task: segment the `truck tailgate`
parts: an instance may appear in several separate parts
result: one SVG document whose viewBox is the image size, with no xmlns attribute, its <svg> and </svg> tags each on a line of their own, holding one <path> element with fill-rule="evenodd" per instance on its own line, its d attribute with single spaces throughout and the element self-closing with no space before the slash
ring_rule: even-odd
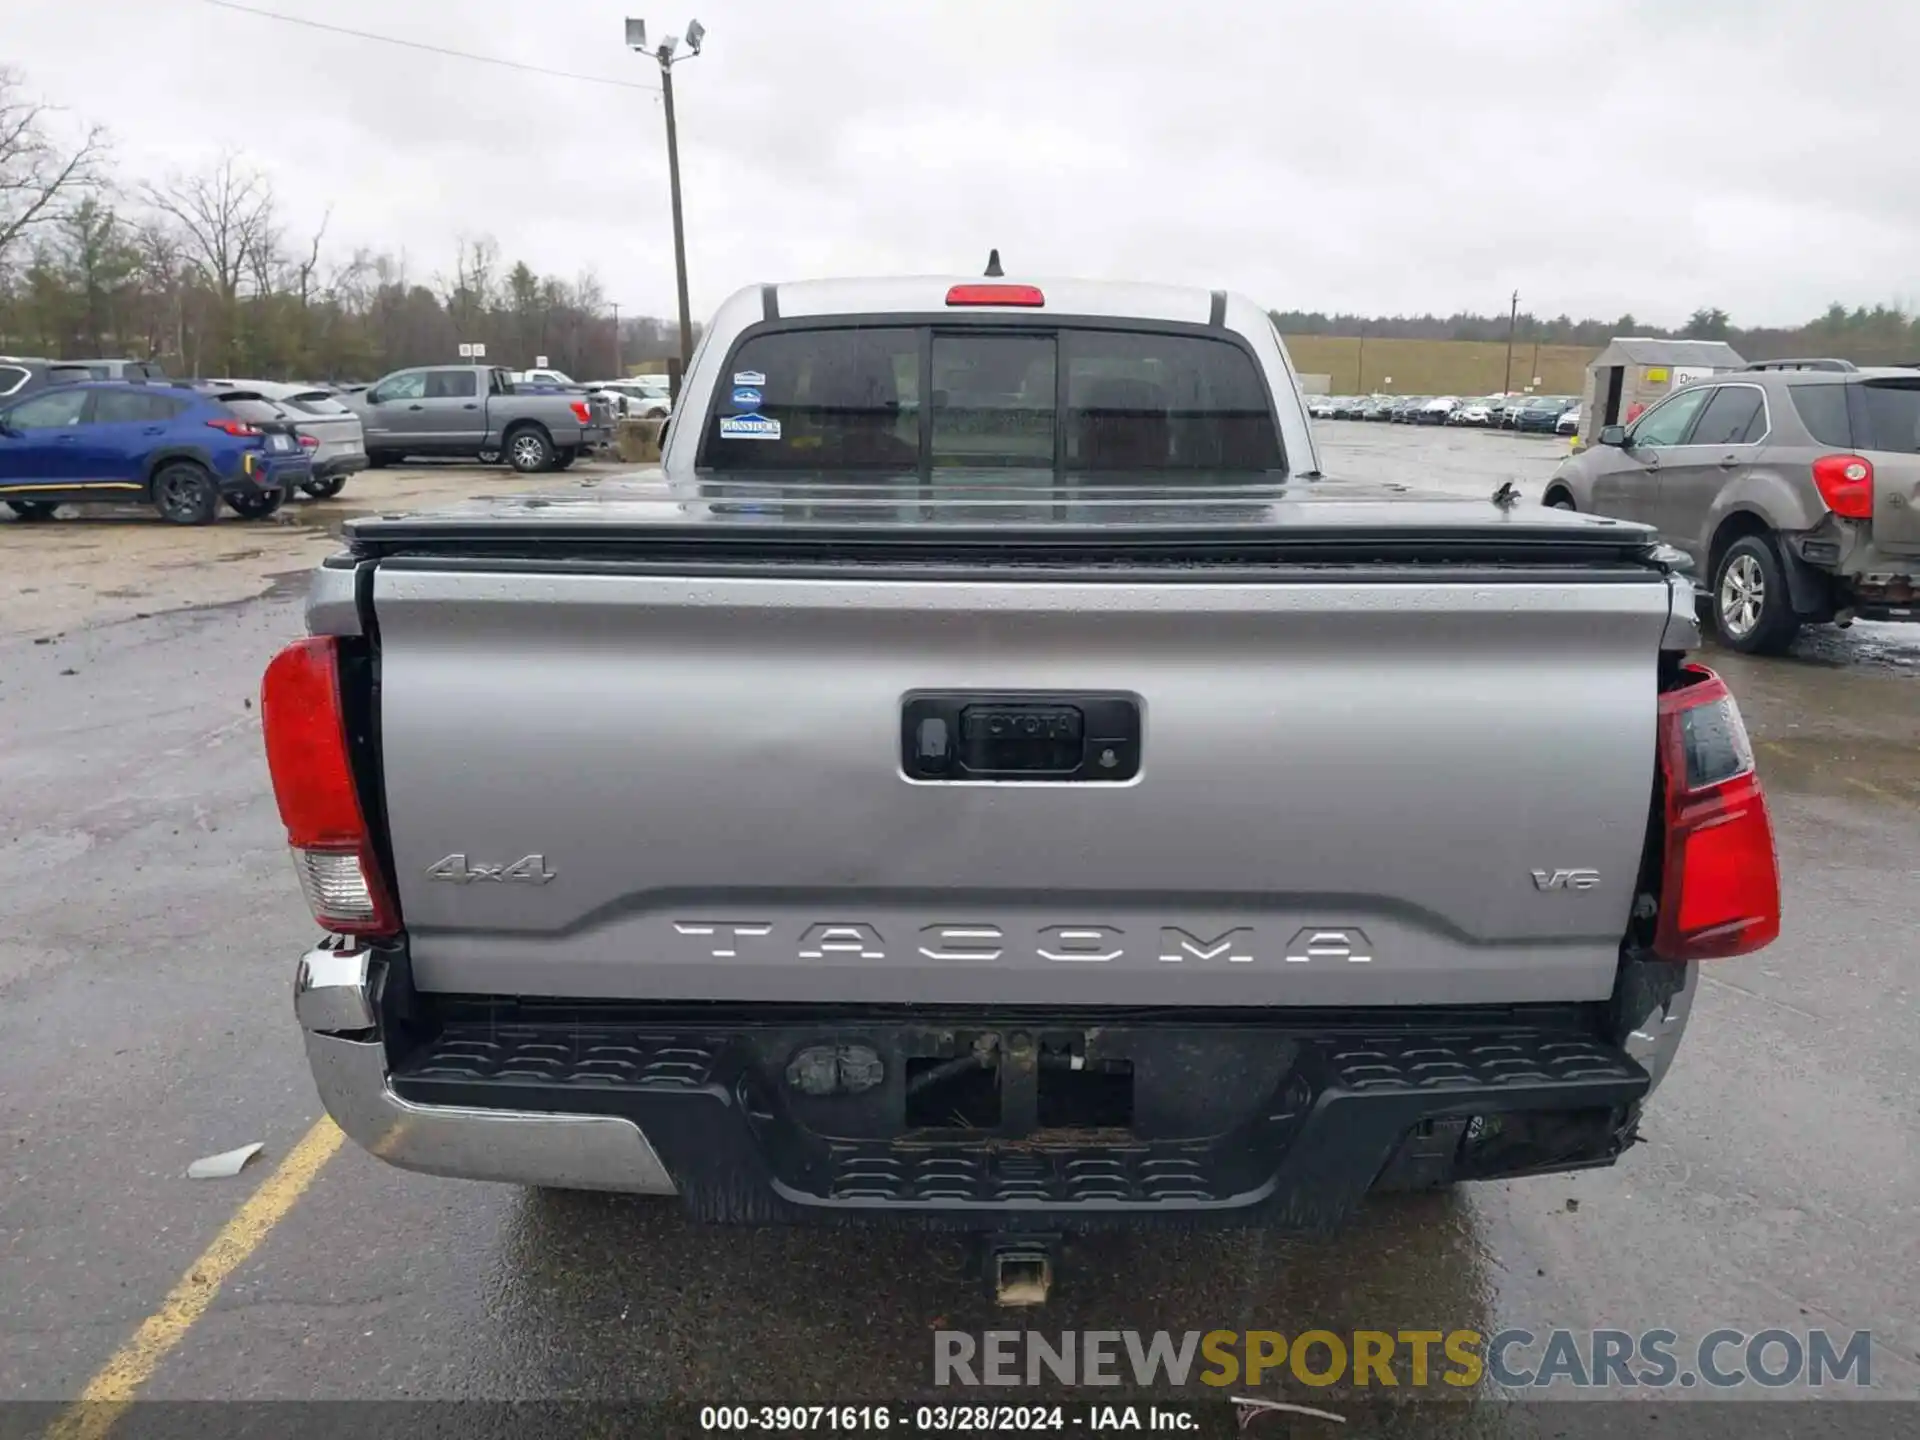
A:
<svg viewBox="0 0 1920 1440">
<path fill-rule="evenodd" d="M 510 564 L 381 559 L 374 575 L 384 807 L 417 986 L 432 991 L 593 998 L 1106 1006 L 1351 1006 L 1594 1000 L 1610 993 L 1640 863 L 1655 767 L 1656 665 L 1670 592 L 1657 572 L 1342 571 L 1253 580 L 1075 578 L 927 579 L 900 575 L 718 574 Z M 1093 693 L 1138 707 L 1138 773 L 1123 781 L 909 779 L 902 707 L 932 692 L 1057 714 Z"/>
</svg>

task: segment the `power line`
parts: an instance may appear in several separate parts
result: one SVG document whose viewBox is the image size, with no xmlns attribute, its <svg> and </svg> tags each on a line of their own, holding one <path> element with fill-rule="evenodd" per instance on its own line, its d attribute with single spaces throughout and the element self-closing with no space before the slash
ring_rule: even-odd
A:
<svg viewBox="0 0 1920 1440">
<path fill-rule="evenodd" d="M 660 94 L 660 87 L 532 65 L 499 57 L 473 53 L 377 33 L 359 30 L 306 18 L 266 10 L 228 0 L 203 0 L 209 5 L 262 18 L 355 38 L 551 77 L 656 94 Z"/>
</svg>

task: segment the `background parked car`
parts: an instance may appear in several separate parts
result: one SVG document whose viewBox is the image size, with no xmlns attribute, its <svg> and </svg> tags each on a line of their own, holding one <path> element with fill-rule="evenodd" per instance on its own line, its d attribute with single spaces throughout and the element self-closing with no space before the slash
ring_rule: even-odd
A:
<svg viewBox="0 0 1920 1440">
<path fill-rule="evenodd" d="M 1498 428 L 1509 429 L 1517 429 L 1519 416 L 1532 397 L 1524 394 L 1513 394 L 1501 397 L 1501 409 L 1497 418 Z"/>
<path fill-rule="evenodd" d="M 84 365 L 35 357 L 0 356 L 0 401 L 24 398 L 52 385 L 84 381 L 94 378 Z"/>
<path fill-rule="evenodd" d="M 1458 397 L 1449 396 L 1433 397 L 1417 408 L 1412 417 L 1414 423 L 1430 425 L 1444 425 L 1455 408 L 1461 403 Z"/>
<path fill-rule="evenodd" d="M 1449 424 L 1473 427 L 1487 427 L 1491 422 L 1496 402 L 1493 398 L 1466 399 L 1449 415 Z"/>
<path fill-rule="evenodd" d="M 560 389 L 585 388 L 564 372 L 549 368 L 534 368 L 510 372 L 510 378 L 513 385 L 531 388 L 538 387 L 550 387 Z"/>
<path fill-rule="evenodd" d="M 167 378 L 164 369 L 158 361 L 123 358 L 78 359 L 60 362 L 63 366 L 84 368 L 92 380 L 163 380 Z"/>
<path fill-rule="evenodd" d="M 1558 418 L 1555 425 L 1556 434 L 1578 434 L 1581 418 L 1581 402 L 1575 401 L 1564 410 Z"/>
<path fill-rule="evenodd" d="M 666 376 L 639 376 L 630 378 L 586 383 L 589 394 L 605 398 L 617 418 L 664 419 L 670 413 L 672 401 L 669 385 Z"/>
<path fill-rule="evenodd" d="M 246 398 L 261 398 L 278 406 L 278 420 L 293 424 L 312 463 L 312 478 L 299 487 L 313 498 L 329 498 L 340 493 L 349 477 L 369 467 L 361 418 L 325 387 L 255 380 L 225 379 L 208 383 L 215 398 L 227 403 Z"/>
<path fill-rule="evenodd" d="M 1395 402 L 1394 397 L 1384 396 L 1376 396 L 1368 399 L 1361 407 L 1355 418 L 1368 421 L 1385 421 L 1389 419 L 1392 407 Z"/>
<path fill-rule="evenodd" d="M 1628 426 L 1606 426 L 1592 445 L 1562 463 L 1545 489 L 1545 503 L 1648 523 L 1693 560 L 1724 643 L 1743 652 L 1784 650 L 1802 624 L 1864 618 L 1920 620 L 1920 509 L 1911 502 L 1920 485 L 1920 374 L 1902 367 L 1846 371 L 1754 370 L 1722 374 L 1669 393 Z"/>
<path fill-rule="evenodd" d="M 1569 397 L 1555 396 L 1537 396 L 1530 399 L 1518 412 L 1515 428 L 1522 432 L 1552 434 L 1560 416 L 1571 402 Z"/>
<path fill-rule="evenodd" d="M 1317 419 L 1333 419 L 1338 397 L 1328 396 L 1314 396 L 1307 399 L 1307 407 L 1310 417 Z"/>
<path fill-rule="evenodd" d="M 86 382 L 56 385 L 0 409 L 0 495 L 21 520 L 48 520 L 60 504 L 148 502 L 170 523 L 205 524 L 215 519 L 222 500 L 245 518 L 264 518 L 279 508 L 289 489 L 311 478 L 311 467 L 293 426 L 274 419 L 251 421 L 228 405 L 184 385 L 137 382 Z"/>
</svg>

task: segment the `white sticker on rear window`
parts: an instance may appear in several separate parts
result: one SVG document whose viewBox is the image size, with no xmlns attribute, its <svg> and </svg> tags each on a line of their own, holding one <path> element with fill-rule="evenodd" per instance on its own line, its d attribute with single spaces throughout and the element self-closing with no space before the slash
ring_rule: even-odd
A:
<svg viewBox="0 0 1920 1440">
<path fill-rule="evenodd" d="M 751 370 L 734 373 L 732 383 L 736 386 L 763 386 L 768 382 L 765 373 Z"/>
<path fill-rule="evenodd" d="M 721 438 L 749 440 L 767 440 L 778 441 L 781 437 L 781 425 L 779 421 L 756 413 L 720 417 L 719 431 Z"/>
</svg>

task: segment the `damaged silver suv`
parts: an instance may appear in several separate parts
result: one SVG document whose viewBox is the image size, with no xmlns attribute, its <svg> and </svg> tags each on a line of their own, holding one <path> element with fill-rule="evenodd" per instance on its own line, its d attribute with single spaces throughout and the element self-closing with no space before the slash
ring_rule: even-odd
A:
<svg viewBox="0 0 1920 1440">
<path fill-rule="evenodd" d="M 1675 391 L 1629 425 L 1602 429 L 1597 444 L 1565 460 L 1546 487 L 1547 505 L 1650 523 L 1693 560 L 1722 642 L 1739 652 L 1774 653 L 1785 649 L 1803 623 L 1849 623 L 1854 617 L 1920 620 L 1920 368 L 1857 368 L 1844 361 L 1773 361 L 1713 377 Z"/>
</svg>

